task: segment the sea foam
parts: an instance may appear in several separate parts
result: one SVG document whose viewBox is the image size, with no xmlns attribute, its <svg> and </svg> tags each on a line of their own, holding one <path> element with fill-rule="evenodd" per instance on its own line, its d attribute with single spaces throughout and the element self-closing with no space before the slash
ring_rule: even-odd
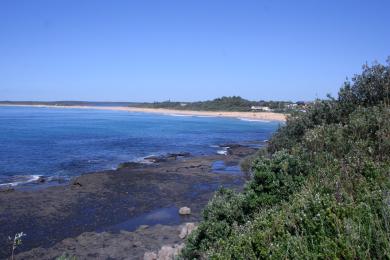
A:
<svg viewBox="0 0 390 260">
<path fill-rule="evenodd" d="M 218 150 L 217 153 L 218 154 L 223 155 L 227 155 L 228 153 L 228 149 L 231 147 L 222 147 L 222 150 Z"/>
<path fill-rule="evenodd" d="M 268 123 L 272 121 L 259 119 L 242 118 L 237 118 L 240 120 L 250 122 L 261 122 Z"/>
<path fill-rule="evenodd" d="M 9 186 L 13 187 L 18 185 L 30 183 L 38 180 L 42 176 L 38 175 L 27 175 L 23 176 L 13 176 L 12 179 L 14 180 L 6 183 L 2 183 L 1 182 L 0 187 Z"/>
</svg>

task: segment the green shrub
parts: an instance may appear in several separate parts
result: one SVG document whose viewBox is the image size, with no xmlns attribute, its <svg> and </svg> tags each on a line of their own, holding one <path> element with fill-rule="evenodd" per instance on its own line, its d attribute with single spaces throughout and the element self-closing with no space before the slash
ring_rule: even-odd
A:
<svg viewBox="0 0 390 260">
<path fill-rule="evenodd" d="M 347 82 L 341 90 L 338 99 L 318 100 L 308 107 L 307 111 L 295 113 L 289 117 L 285 126 L 278 130 L 271 140 L 267 149 L 268 154 L 257 154 L 255 158 L 249 158 L 243 163 L 246 169 L 250 169 L 251 177 L 242 193 L 238 193 L 228 190 L 222 190 L 217 193 L 205 209 L 203 215 L 204 219 L 197 230 L 189 237 L 182 255 L 186 259 L 200 258 L 223 259 L 261 259 L 265 258 L 284 259 L 288 258 L 303 259 L 390 259 L 390 119 L 389 86 L 390 79 L 389 66 L 375 64 L 372 68 L 365 66 L 362 74 L 354 77 L 352 82 Z"/>
</svg>

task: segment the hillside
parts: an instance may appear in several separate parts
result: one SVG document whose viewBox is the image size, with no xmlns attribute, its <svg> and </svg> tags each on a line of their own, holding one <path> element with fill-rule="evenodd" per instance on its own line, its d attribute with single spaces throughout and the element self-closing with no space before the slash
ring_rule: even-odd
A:
<svg viewBox="0 0 390 260">
<path fill-rule="evenodd" d="M 374 64 L 373 66 L 364 66 L 363 71 L 340 89 L 338 97 L 318 100 L 310 105 L 305 112 L 296 112 L 289 117 L 285 126 L 279 129 L 265 149 L 261 150 L 255 158 L 250 159 L 250 169 L 251 179 L 241 194 L 227 189 L 221 189 L 208 204 L 203 213 L 203 220 L 198 228 L 188 240 L 183 255 L 187 259 L 200 258 L 223 259 L 262 259 L 266 258 L 281 259 L 291 258 L 308 259 L 326 258 L 353 259 L 381 259 L 390 257 L 390 180 L 390 69 L 389 65 Z"/>
</svg>

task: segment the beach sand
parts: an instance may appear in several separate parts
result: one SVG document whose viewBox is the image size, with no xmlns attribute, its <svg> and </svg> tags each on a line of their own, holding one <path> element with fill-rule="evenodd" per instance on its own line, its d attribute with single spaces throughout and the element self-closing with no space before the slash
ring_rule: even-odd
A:
<svg viewBox="0 0 390 260">
<path fill-rule="evenodd" d="M 179 110 L 170 109 L 154 108 L 127 107 L 117 106 L 63 106 L 41 105 L 0 105 L 1 106 L 20 106 L 39 107 L 56 108 L 79 109 L 93 109 L 102 110 L 125 111 L 132 112 L 153 113 L 169 115 L 177 115 L 198 116 L 221 117 L 227 117 L 243 119 L 249 120 L 282 121 L 286 121 L 286 114 L 270 112 L 239 112 L 217 111 L 201 111 Z"/>
</svg>

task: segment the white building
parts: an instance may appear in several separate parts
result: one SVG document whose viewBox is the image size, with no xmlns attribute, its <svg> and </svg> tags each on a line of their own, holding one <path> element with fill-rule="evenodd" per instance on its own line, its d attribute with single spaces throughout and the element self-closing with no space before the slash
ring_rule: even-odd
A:
<svg viewBox="0 0 390 260">
<path fill-rule="evenodd" d="M 269 107 L 265 106 L 252 106 L 251 109 L 252 110 L 268 111 L 272 111 L 271 110 Z"/>
</svg>

